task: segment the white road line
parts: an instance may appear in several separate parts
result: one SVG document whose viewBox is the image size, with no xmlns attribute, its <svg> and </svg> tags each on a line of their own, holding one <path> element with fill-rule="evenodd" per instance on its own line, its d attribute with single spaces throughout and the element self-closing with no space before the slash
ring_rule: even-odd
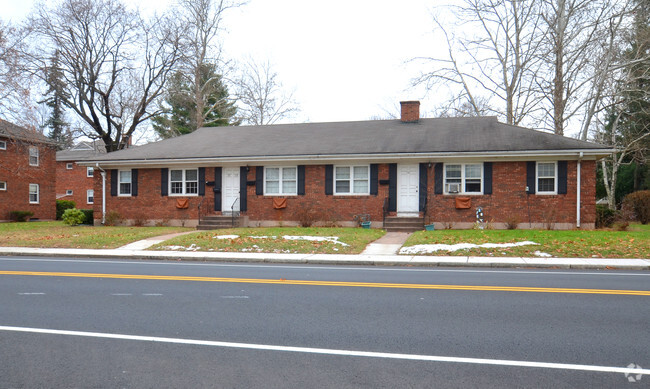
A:
<svg viewBox="0 0 650 389">
<path fill-rule="evenodd" d="M 45 295 L 45 293 L 36 292 L 32 293 L 26 292 L 28 293 L 18 293 L 18 295 Z"/>
<path fill-rule="evenodd" d="M 518 274 L 565 275 L 585 275 L 608 276 L 635 276 L 650 277 L 650 272 L 646 271 L 641 271 L 634 273 L 624 273 L 611 270 L 604 270 L 599 272 L 569 271 L 560 271 L 504 270 L 456 269 L 416 268 L 383 267 L 379 266 L 367 267 L 349 267 L 348 265 L 332 266 L 316 266 L 305 264 L 303 266 L 272 264 L 237 264 L 182 262 L 148 261 L 135 260 L 133 261 L 95 260 L 61 259 L 51 259 L 31 258 L 27 257 L 25 258 L 0 258 L 0 261 L 31 262 L 61 262 L 84 263 L 119 264 L 142 265 L 177 266 L 220 267 L 251 268 L 295 269 L 333 270 L 346 272 L 354 270 L 365 271 L 398 272 L 440 272 L 453 273 Z"/>
<path fill-rule="evenodd" d="M 573 364 L 508 360 L 476 358 L 470 358 L 412 354 L 388 353 L 333 349 L 285 346 L 229 342 L 198 340 L 177 338 L 158 337 L 92 332 L 73 331 L 49 329 L 20 327 L 0 326 L 0 331 L 4 331 L 72 336 L 153 342 L 231 348 L 276 351 L 347 356 L 424 361 L 506 366 L 586 371 L 643 375 L 650 375 L 650 369 Z"/>
<path fill-rule="evenodd" d="M 220 298 L 229 299 L 249 299 L 249 296 L 220 296 Z"/>
<path fill-rule="evenodd" d="M 114 293 L 110 295 L 114 296 L 130 296 L 133 294 L 129 293 Z"/>
<path fill-rule="evenodd" d="M 146 296 L 161 296 L 164 294 L 156 293 L 144 293 L 141 295 Z"/>
</svg>

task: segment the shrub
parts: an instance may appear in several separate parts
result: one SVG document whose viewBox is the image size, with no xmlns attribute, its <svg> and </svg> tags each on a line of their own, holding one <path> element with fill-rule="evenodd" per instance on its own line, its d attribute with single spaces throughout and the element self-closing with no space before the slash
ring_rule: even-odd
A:
<svg viewBox="0 0 650 389">
<path fill-rule="evenodd" d="M 650 220 L 650 190 L 644 190 L 631 193 L 626 196 L 623 201 L 622 209 L 631 211 L 634 215 L 635 219 L 643 224 L 647 224 Z"/>
<path fill-rule="evenodd" d="M 68 225 L 73 226 L 81 224 L 85 221 L 85 216 L 83 211 L 75 208 L 71 209 L 67 209 L 63 214 L 62 219 L 64 223 Z"/>
<path fill-rule="evenodd" d="M 510 216 L 506 218 L 505 223 L 506 229 L 511 230 L 515 230 L 517 229 L 520 222 L 519 216 L 515 215 L 510 215 Z"/>
<path fill-rule="evenodd" d="M 94 213 L 93 209 L 81 209 L 81 210 L 84 214 L 85 219 L 84 224 L 91 224 L 92 226 L 94 219 Z"/>
<path fill-rule="evenodd" d="M 596 205 L 596 228 L 604 228 L 611 227 L 616 220 L 617 216 L 617 211 L 609 209 L 609 207 L 605 205 Z"/>
<path fill-rule="evenodd" d="M 121 215 L 116 211 L 112 210 L 113 211 L 108 211 L 105 216 L 105 220 L 104 225 L 109 226 L 114 226 L 120 223 L 122 219 Z"/>
<path fill-rule="evenodd" d="M 147 224 L 148 220 L 145 215 L 141 214 L 137 214 L 133 216 L 132 222 L 133 226 L 140 227 L 144 226 Z"/>
<path fill-rule="evenodd" d="M 76 203 L 74 201 L 70 200 L 56 200 L 56 220 L 61 220 L 64 212 L 68 209 L 72 209 L 76 207 Z"/>
<path fill-rule="evenodd" d="M 33 212 L 29 211 L 11 211 L 10 214 L 10 220 L 18 222 L 24 222 L 33 215 Z"/>
</svg>

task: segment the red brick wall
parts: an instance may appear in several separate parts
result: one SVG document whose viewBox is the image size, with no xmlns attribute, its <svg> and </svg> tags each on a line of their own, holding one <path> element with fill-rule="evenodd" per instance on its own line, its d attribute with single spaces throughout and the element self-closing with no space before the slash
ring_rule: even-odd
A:
<svg viewBox="0 0 650 389">
<path fill-rule="evenodd" d="M 524 223 L 523 227 L 527 227 L 529 222 L 538 227 L 543 227 L 547 224 L 555 224 L 557 228 L 562 224 L 576 224 L 576 161 L 568 161 L 567 194 L 563 195 L 552 195 L 526 194 L 526 162 L 493 162 L 493 194 L 473 196 L 461 195 L 434 195 L 433 188 L 434 173 L 432 168 L 429 172 L 429 180 L 428 221 L 445 223 L 452 222 L 456 224 L 476 222 L 476 208 L 482 207 L 485 222 L 502 223 L 510 221 Z M 581 161 L 581 178 L 582 182 L 581 197 L 581 224 L 586 225 L 595 223 L 596 166 L 594 161 Z M 456 209 L 455 201 L 457 197 L 471 198 L 471 207 L 467 209 Z"/>
<path fill-rule="evenodd" d="M 75 161 L 56 161 L 56 190 L 57 198 L 63 200 L 70 200 L 74 201 L 77 209 L 92 209 L 93 205 L 87 203 L 87 190 L 94 189 L 94 181 L 93 177 L 87 177 L 87 167 L 76 165 Z M 72 190 L 74 195 L 65 195 L 68 190 Z M 66 167 L 68 163 L 72 163 L 72 170 Z"/>
<path fill-rule="evenodd" d="M 573 225 L 576 219 L 576 161 L 568 161 L 568 195 L 529 195 L 525 194 L 526 178 L 526 162 L 494 162 L 493 167 L 493 195 L 463 196 L 471 198 L 471 209 L 456 210 L 454 195 L 434 195 L 434 169 L 432 165 L 428 173 L 428 201 L 427 222 L 454 222 L 459 228 L 461 223 L 470 224 L 476 221 L 476 207 L 483 207 L 485 221 L 504 223 L 510 220 L 518 220 L 525 228 L 529 220 L 538 227 L 545 223 Z M 326 223 L 336 222 L 352 223 L 356 214 L 369 214 L 372 221 L 377 222 L 382 220 L 382 209 L 384 200 L 388 195 L 388 185 L 378 185 L 378 196 L 341 196 L 325 195 L 325 165 L 311 165 L 306 167 L 305 196 L 272 196 L 256 195 L 254 186 L 247 186 L 247 211 L 241 213 L 254 225 L 258 222 L 270 221 L 277 222 L 298 222 L 305 218 Z M 139 169 L 138 196 L 130 197 L 110 196 L 110 171 L 107 171 L 106 187 L 107 193 L 107 211 L 115 210 L 126 219 L 136 218 L 163 221 L 187 221 L 189 226 L 197 223 L 199 202 L 203 199 L 203 214 L 212 214 L 214 194 L 211 187 L 206 186 L 206 196 L 182 197 L 160 196 L 160 169 Z M 582 161 L 582 226 L 595 222 L 595 163 L 591 161 Z M 95 175 L 95 220 L 101 220 L 101 178 L 97 169 Z M 379 181 L 388 179 L 388 164 L 379 164 Z M 287 208 L 274 210 L 273 199 L 287 198 Z M 189 199 L 189 209 L 177 209 L 177 199 Z M 256 168 L 250 167 L 247 177 L 247 181 L 255 181 Z M 206 180 L 211 181 L 214 176 L 214 168 L 206 168 Z"/>
<path fill-rule="evenodd" d="M 23 141 L 15 141 L 4 138 L 0 138 L 7 141 L 7 150 L 0 150 L 0 181 L 7 181 L 7 191 L 0 191 L 0 220 L 9 220 L 9 212 L 14 211 L 30 211 L 35 214 L 31 217 L 43 220 L 53 220 L 55 216 L 55 148 L 50 145 L 37 143 L 33 144 Z M 29 204 L 29 183 L 39 185 L 39 204 Z M 29 166 L 29 149 L 31 145 L 39 148 L 39 166 Z"/>
</svg>

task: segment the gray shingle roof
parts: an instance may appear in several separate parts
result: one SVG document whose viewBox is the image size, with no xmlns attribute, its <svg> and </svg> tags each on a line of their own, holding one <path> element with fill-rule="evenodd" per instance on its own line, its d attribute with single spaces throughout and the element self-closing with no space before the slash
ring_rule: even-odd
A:
<svg viewBox="0 0 650 389">
<path fill-rule="evenodd" d="M 14 124 L 4 120 L 0 118 L 0 137 L 5 137 L 7 138 L 20 140 L 28 142 L 44 143 L 49 144 L 55 144 L 55 142 L 40 133 Z"/>
<path fill-rule="evenodd" d="M 399 120 L 390 120 L 320 123 L 204 128 L 187 135 L 111 153 L 97 157 L 97 161 L 116 161 L 224 158 L 301 156 L 308 157 L 365 154 L 377 155 L 411 153 L 433 154 L 441 153 L 522 152 L 573 150 L 610 150 L 606 146 L 501 123 L 492 117 L 476 118 L 448 118 L 422 119 L 417 123 L 403 123 Z"/>
<path fill-rule="evenodd" d="M 106 153 L 104 142 L 100 140 L 95 140 L 93 141 L 83 141 L 68 149 L 63 150 L 56 152 L 56 161 L 79 161 L 89 159 L 95 159 Z"/>
</svg>

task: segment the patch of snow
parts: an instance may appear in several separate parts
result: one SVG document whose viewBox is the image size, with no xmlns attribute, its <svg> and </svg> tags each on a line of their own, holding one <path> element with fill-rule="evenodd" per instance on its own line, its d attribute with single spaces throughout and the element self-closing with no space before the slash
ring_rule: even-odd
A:
<svg viewBox="0 0 650 389">
<path fill-rule="evenodd" d="M 291 236 L 285 235 L 282 239 L 289 240 L 297 240 L 320 241 L 325 241 L 333 243 L 342 245 L 343 246 L 348 246 L 348 244 L 338 241 L 339 237 L 335 236 L 331 237 L 323 236 Z"/>
<path fill-rule="evenodd" d="M 171 246 L 165 246 L 165 249 L 170 250 L 182 250 L 186 248 L 183 246 L 173 245 Z"/>
<path fill-rule="evenodd" d="M 451 245 L 445 244 L 427 244 L 410 246 L 401 248 L 399 252 L 401 254 L 424 254 L 439 251 L 455 251 L 476 248 L 502 248 L 515 247 L 529 245 L 537 245 L 539 244 L 531 241 L 521 241 L 523 242 L 509 243 L 488 243 L 482 244 L 460 243 Z"/>
<path fill-rule="evenodd" d="M 234 239 L 239 238 L 239 235 L 217 235 L 219 236 L 214 236 L 213 239 Z"/>
<path fill-rule="evenodd" d="M 542 257 L 552 257 L 552 255 L 544 252 L 536 251 L 534 253 L 535 256 Z"/>
</svg>

